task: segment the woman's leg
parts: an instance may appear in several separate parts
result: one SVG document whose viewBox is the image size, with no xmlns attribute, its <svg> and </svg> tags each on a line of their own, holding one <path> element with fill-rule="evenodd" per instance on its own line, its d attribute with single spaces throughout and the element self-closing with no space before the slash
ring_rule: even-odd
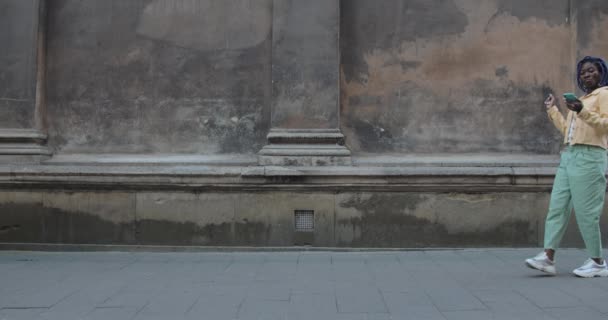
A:
<svg viewBox="0 0 608 320">
<path fill-rule="evenodd" d="M 549 208 L 545 222 L 544 246 L 545 251 L 532 258 L 526 259 L 525 264 L 529 267 L 546 273 L 556 275 L 556 269 L 554 259 L 554 251 L 558 248 L 567 226 L 571 215 L 572 207 L 569 177 L 568 176 L 567 164 L 571 154 L 567 150 L 562 153 L 561 161 L 556 174 L 550 199 Z"/>
<path fill-rule="evenodd" d="M 569 159 L 569 155 L 566 150 L 562 155 L 561 162 L 556 174 L 552 190 L 547 217 L 545 223 L 544 246 L 550 259 L 553 260 L 553 252 L 558 248 L 567 227 L 571 215 L 572 207 L 572 198 L 570 188 L 570 183 L 566 166 Z"/>
<path fill-rule="evenodd" d="M 599 221 L 603 210 L 606 187 L 605 169 L 606 165 L 606 157 L 605 152 L 582 152 L 578 154 L 570 172 L 570 179 L 573 205 L 578 225 L 583 239 L 588 252 L 589 256 L 598 262 L 601 262 L 602 254 L 602 247 Z"/>
</svg>

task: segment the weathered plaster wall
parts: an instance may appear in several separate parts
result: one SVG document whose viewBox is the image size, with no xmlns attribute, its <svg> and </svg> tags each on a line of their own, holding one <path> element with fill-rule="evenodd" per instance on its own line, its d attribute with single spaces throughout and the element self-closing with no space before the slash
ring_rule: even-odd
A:
<svg viewBox="0 0 608 320">
<path fill-rule="evenodd" d="M 48 107 L 52 147 L 63 153 L 256 153 L 264 144 L 273 104 L 275 121 L 279 127 L 326 127 L 339 121 L 331 109 L 332 94 L 305 97 L 297 91 L 307 92 L 306 85 L 321 92 L 334 78 L 323 75 L 336 62 L 331 56 L 333 38 L 320 31 L 332 29 L 331 21 L 288 27 L 301 16 L 288 17 L 286 7 L 297 5 L 307 11 L 307 5 L 280 1 L 273 16 L 273 1 L 231 0 L 184 0 L 84 1 L 63 0 L 49 2 Z M 472 0 L 383 0 L 379 2 L 351 0 L 340 3 L 341 79 L 340 124 L 349 146 L 356 153 L 424 153 L 515 152 L 549 154 L 558 151 L 561 139 L 546 118 L 540 103 L 548 92 L 574 91 L 573 66 L 576 56 L 605 53 L 606 5 L 602 1 L 494 0 L 480 2 Z M 312 113 L 291 112 L 304 103 Z M 326 58 L 326 68 L 302 67 L 311 61 L 322 66 Z M 273 42 L 277 52 L 287 44 L 290 51 L 273 55 Z M 284 26 L 272 37 L 272 25 Z M 277 79 L 272 99 L 272 71 Z M 321 80 L 299 82 L 298 77 Z"/>
<path fill-rule="evenodd" d="M 273 78 L 272 125 L 278 128 L 338 128 L 339 76 L 339 27 L 340 1 L 332 0 L 275 0 L 273 7 L 273 35 L 272 66 Z"/>
<path fill-rule="evenodd" d="M 544 225 L 544 216 L 548 203 L 548 193 L 504 193 L 496 192 L 485 194 L 370 192 L 347 193 L 306 193 L 298 192 L 245 193 L 117 192 L 12 192 L 2 191 L 0 197 L 0 242 L 34 242 L 38 243 L 195 245 L 288 246 L 299 244 L 294 229 L 294 210 L 314 210 L 315 230 L 310 238 L 314 246 L 381 247 L 401 247 L 532 246 L 541 245 Z M 571 222 L 563 242 L 564 246 L 583 246 L 574 218 Z M 603 220 L 601 225 L 604 241 L 608 240 L 608 221 Z"/>
<path fill-rule="evenodd" d="M 573 12 L 576 23 L 576 45 L 577 57 L 581 58 L 588 55 L 599 56 L 606 58 L 608 57 L 608 35 L 606 31 L 608 27 L 608 2 L 600 0 L 590 0 L 586 1 L 573 1 Z"/>
<path fill-rule="evenodd" d="M 466 0 L 387 0 L 381 1 L 351 0 L 342 2 L 341 21 L 342 89 L 341 109 L 342 125 L 349 147 L 356 153 L 434 153 L 499 152 L 554 153 L 559 149 L 560 136 L 546 118 L 542 103 L 547 92 L 560 93 L 573 90 L 573 30 L 569 21 L 570 0 L 549 1 L 497 0 L 484 1 Z"/>
<path fill-rule="evenodd" d="M 557 153 L 562 139 L 546 118 L 542 104 L 545 94 L 573 91 L 575 58 L 590 54 L 608 57 L 608 3 L 602 0 L 577 1 L 567 0 L 343 0 L 338 8 L 322 0 L 315 9 L 300 1 L 259 0 L 48 0 L 47 104 L 50 143 L 57 154 L 92 153 L 62 158 L 101 160 L 70 172 L 60 157 L 41 166 L 18 164 L 2 172 L 0 198 L 0 242 L 290 246 L 295 243 L 293 210 L 308 209 L 316 211 L 312 246 L 411 247 L 442 246 L 532 246 L 541 244 L 548 199 L 549 160 L 525 160 L 521 168 L 484 153 L 531 153 L 533 158 Z M 134 153 L 253 154 L 262 148 L 270 128 L 332 128 L 339 125 L 355 155 L 372 154 L 352 162 L 361 167 L 301 171 L 297 168 L 241 167 L 234 161 L 230 170 L 221 169 L 223 156 L 207 169 L 181 163 L 182 156 L 163 158 L 141 171 L 142 157 L 99 157 L 104 153 Z M 31 127 L 34 116 L 33 24 L 36 20 L 30 1 L 0 0 L 0 56 L 0 128 Z M 574 218 L 563 245 L 582 246 Z M 471 161 L 450 161 L 449 157 L 463 153 L 481 153 Z M 432 153 L 436 156 L 402 159 L 404 153 Z M 602 219 L 603 240 L 608 240 L 608 220 Z M 443 167 L 422 167 L 429 158 Z M 331 107 L 340 93 L 340 113 Z M 486 172 L 473 175 L 469 165 Z M 339 41 L 341 48 L 339 61 L 335 46 Z M 121 158 L 125 166 L 111 164 Z M 273 33 L 273 25 L 285 32 Z M 307 13 L 308 21 L 296 13 Z"/>
<path fill-rule="evenodd" d="M 34 122 L 36 75 L 36 44 L 38 23 L 38 1 L 32 0 L 25 1 L 1 0 L 0 6 L 0 128 L 32 128 Z"/>
<path fill-rule="evenodd" d="M 271 33 L 272 5 L 271 0 L 118 0 L 96 1 L 57 0 L 49 2 L 48 47 L 48 103 L 50 143 L 58 153 L 192 153 L 205 154 L 257 152 L 263 144 L 269 126 Z"/>
</svg>

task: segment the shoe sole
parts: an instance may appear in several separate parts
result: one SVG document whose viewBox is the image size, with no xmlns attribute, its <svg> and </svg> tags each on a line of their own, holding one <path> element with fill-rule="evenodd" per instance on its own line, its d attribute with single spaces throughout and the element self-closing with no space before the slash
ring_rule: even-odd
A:
<svg viewBox="0 0 608 320">
<path fill-rule="evenodd" d="M 536 270 L 546 273 L 550 275 L 556 275 L 556 271 L 551 271 L 544 269 L 546 268 L 538 267 L 532 264 L 527 261 L 525 261 L 525 265 L 530 268 Z"/>
<path fill-rule="evenodd" d="M 578 277 L 583 278 L 587 278 L 604 277 L 608 277 L 608 271 L 606 271 L 596 274 L 584 275 L 586 274 L 579 274 L 574 271 L 573 270 L 573 274 L 577 276 Z"/>
</svg>

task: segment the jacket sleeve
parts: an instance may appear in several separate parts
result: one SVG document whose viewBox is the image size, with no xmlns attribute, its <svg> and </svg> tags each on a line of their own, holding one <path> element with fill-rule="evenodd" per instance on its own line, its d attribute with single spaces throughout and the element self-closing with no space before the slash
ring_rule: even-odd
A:
<svg viewBox="0 0 608 320">
<path fill-rule="evenodd" d="M 578 116 L 580 119 L 594 128 L 602 131 L 603 132 L 608 132 L 608 90 L 601 90 L 598 95 L 598 99 L 597 101 L 598 105 L 597 109 L 585 106 L 579 113 Z"/>
<path fill-rule="evenodd" d="M 566 129 L 566 121 L 561 113 L 555 105 L 550 108 L 547 111 L 549 117 L 555 126 L 560 132 L 563 135 L 565 135 Z"/>
</svg>

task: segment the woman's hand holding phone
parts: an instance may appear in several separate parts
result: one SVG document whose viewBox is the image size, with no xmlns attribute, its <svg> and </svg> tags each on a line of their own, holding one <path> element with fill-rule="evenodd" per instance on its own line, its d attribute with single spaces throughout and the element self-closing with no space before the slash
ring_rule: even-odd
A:
<svg viewBox="0 0 608 320">
<path fill-rule="evenodd" d="M 582 110 L 583 106 L 582 102 L 572 93 L 565 93 L 563 94 L 566 105 L 569 109 L 578 113 Z"/>
</svg>

